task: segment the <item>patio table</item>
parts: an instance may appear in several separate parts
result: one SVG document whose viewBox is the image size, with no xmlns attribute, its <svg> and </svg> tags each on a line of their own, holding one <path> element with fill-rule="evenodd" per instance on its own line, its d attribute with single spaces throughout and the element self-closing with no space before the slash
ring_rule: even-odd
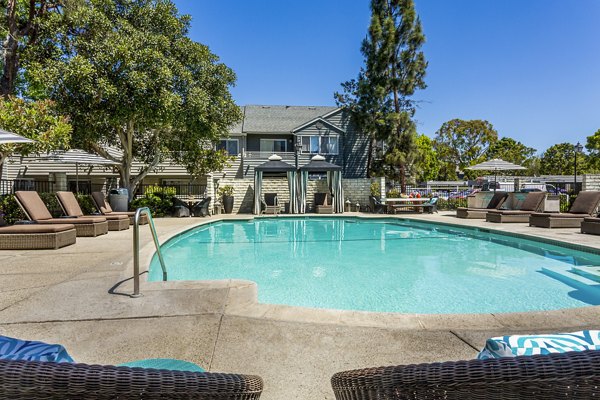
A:
<svg viewBox="0 0 600 400">
<path fill-rule="evenodd" d="M 432 199 L 425 197 L 420 198 L 387 198 L 384 200 L 387 207 L 388 213 L 394 212 L 395 214 L 398 209 L 405 208 L 413 208 L 417 211 L 423 213 L 423 207 L 419 207 L 419 205 L 430 201 Z"/>
</svg>

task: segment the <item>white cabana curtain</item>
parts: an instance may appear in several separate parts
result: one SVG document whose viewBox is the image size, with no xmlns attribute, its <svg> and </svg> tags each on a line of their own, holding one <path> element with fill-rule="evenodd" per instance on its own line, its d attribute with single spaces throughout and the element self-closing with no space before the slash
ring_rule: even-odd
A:
<svg viewBox="0 0 600 400">
<path fill-rule="evenodd" d="M 302 214 L 306 213 L 306 197 L 307 191 L 308 175 L 308 171 L 301 171 L 298 176 L 299 180 L 298 201 L 298 213 Z"/>
<path fill-rule="evenodd" d="M 255 170 L 254 183 L 254 215 L 261 215 L 261 207 L 262 203 L 261 200 L 262 180 L 263 172 L 259 170 Z"/>
<path fill-rule="evenodd" d="M 342 176 L 341 171 L 327 171 L 327 181 L 329 189 L 332 194 L 333 198 L 333 209 L 335 213 L 344 213 L 344 197 L 342 183 Z"/>
<path fill-rule="evenodd" d="M 293 214 L 298 213 L 298 205 L 297 184 L 296 171 L 287 171 L 287 175 L 289 190 L 290 201 L 289 208 L 289 212 Z"/>
</svg>

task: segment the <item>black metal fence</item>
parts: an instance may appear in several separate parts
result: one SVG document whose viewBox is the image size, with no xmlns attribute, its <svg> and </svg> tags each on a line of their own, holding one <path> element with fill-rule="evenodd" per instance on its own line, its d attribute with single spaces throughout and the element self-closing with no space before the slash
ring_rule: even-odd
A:
<svg viewBox="0 0 600 400">
<path fill-rule="evenodd" d="M 8 180 L 2 179 L 0 182 L 0 195 L 12 194 L 16 191 L 22 190 L 27 191 L 50 192 L 50 182 L 46 181 L 25 180 L 23 179 Z"/>
</svg>

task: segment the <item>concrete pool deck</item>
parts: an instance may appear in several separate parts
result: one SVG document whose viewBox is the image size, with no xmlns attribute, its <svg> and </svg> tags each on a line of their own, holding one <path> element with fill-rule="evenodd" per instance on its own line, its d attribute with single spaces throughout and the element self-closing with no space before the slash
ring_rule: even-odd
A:
<svg viewBox="0 0 600 400">
<path fill-rule="evenodd" d="M 242 281 L 199 282 L 142 282 L 142 297 L 134 299 L 126 295 L 131 293 L 132 233 L 131 229 L 94 238 L 78 238 L 76 244 L 59 250 L 24 251 L 0 251 L 0 334 L 64 344 L 78 362 L 116 364 L 134 359 L 164 357 L 185 359 L 200 364 L 209 371 L 257 374 L 265 380 L 264 399 L 334 399 L 329 380 L 336 371 L 374 366 L 466 359 L 473 358 L 488 337 L 507 334 L 567 331 L 599 328 L 600 306 L 536 313 L 445 315 L 394 314 L 308 309 L 255 303 L 256 285 Z M 578 229 L 553 229 L 531 228 L 523 224 L 494 224 L 479 220 L 460 220 L 442 211 L 438 214 L 406 214 L 399 217 L 494 229 L 536 236 L 600 249 L 598 236 L 580 234 Z M 223 218 L 252 218 L 245 215 L 206 218 L 156 219 L 157 229 L 162 240 L 202 222 Z M 148 227 L 141 227 L 142 253 L 142 269 L 146 268 L 153 249 Z M 378 215 L 360 214 L 366 218 Z"/>
</svg>

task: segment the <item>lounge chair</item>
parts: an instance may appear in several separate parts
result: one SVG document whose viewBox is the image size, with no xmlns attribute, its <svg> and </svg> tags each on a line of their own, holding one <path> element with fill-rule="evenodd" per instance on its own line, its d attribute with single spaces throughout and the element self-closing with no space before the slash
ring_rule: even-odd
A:
<svg viewBox="0 0 600 400">
<path fill-rule="evenodd" d="M 581 223 L 581 233 L 589 234 L 600 235 L 600 217 L 586 217 Z"/>
<path fill-rule="evenodd" d="M 494 193 L 491 199 L 488 204 L 485 208 L 471 208 L 461 207 L 457 208 L 457 212 L 456 216 L 459 218 L 468 219 L 485 219 L 486 215 L 489 210 L 498 209 L 501 207 L 508 196 L 508 193 L 499 191 Z"/>
<path fill-rule="evenodd" d="M 78 237 L 93 237 L 108 233 L 108 221 L 103 217 L 85 217 L 75 218 L 71 217 L 63 218 L 53 218 L 51 214 L 37 192 L 33 191 L 15 191 L 15 199 L 27 217 L 29 219 L 39 224 L 74 224 Z"/>
<path fill-rule="evenodd" d="M 579 193 L 567 213 L 532 213 L 529 219 L 529 225 L 532 226 L 548 228 L 579 228 L 586 217 L 590 217 L 595 211 L 600 203 L 600 191 L 584 191 Z"/>
<path fill-rule="evenodd" d="M 205 217 L 210 215 L 210 207 L 211 197 L 205 197 L 207 198 L 203 199 L 195 204 L 192 208 L 192 215 L 196 217 L 198 216 Z"/>
<path fill-rule="evenodd" d="M 57 199 L 66 216 L 79 218 L 82 217 L 91 218 L 100 217 L 97 215 L 84 215 L 82 210 L 74 194 L 69 191 L 58 191 L 56 194 Z M 105 218 L 108 222 L 108 231 L 120 231 L 129 229 L 129 220 L 128 216 L 122 215 L 110 215 L 101 216 L 101 218 Z"/>
<path fill-rule="evenodd" d="M 503 223 L 527 223 L 531 214 L 539 210 L 547 194 L 546 192 L 529 192 L 525 198 L 519 209 L 509 210 L 489 210 L 486 215 L 486 222 Z"/>
<path fill-rule="evenodd" d="M 56 224 L 52 225 L 30 224 L 19 224 L 15 225 L 0 227 L 0 250 L 23 250 L 46 249 L 56 249 L 76 243 L 76 230 L 74 225 L 70 224 Z"/>
<path fill-rule="evenodd" d="M 80 399 L 84 400 L 115 399 L 125 400 L 160 399 L 254 400 L 259 398 L 263 388 L 263 381 L 259 376 L 215 373 L 206 373 L 144 368 L 91 365 L 63 362 L 57 362 L 0 360 L 0 399 Z"/>
<path fill-rule="evenodd" d="M 280 205 L 279 205 L 277 193 L 265 193 L 264 198 L 264 202 L 263 206 L 264 208 L 263 213 L 268 214 L 274 214 L 276 215 L 280 213 L 281 209 Z"/>
<path fill-rule="evenodd" d="M 437 197 L 433 197 L 427 202 L 420 205 L 424 210 L 426 209 L 430 215 L 435 212 L 435 213 L 439 212 L 437 210 L 437 205 L 438 199 Z"/>
<path fill-rule="evenodd" d="M 337 400 L 406 399 L 424 399 L 431 400 L 454 399 L 475 399 L 498 400 L 512 399 L 535 400 L 572 399 L 583 400 L 600 396 L 600 350 L 589 350 L 542 355 L 510 357 L 494 359 L 463 361 L 373 368 L 336 373 L 330 380 Z"/>
<path fill-rule="evenodd" d="M 129 217 L 131 226 L 134 222 L 135 211 L 117 212 L 113 211 L 110 205 L 106 200 L 104 193 L 100 192 L 92 192 L 92 198 L 99 212 L 106 216 L 107 215 L 125 215 Z M 142 225 L 148 224 L 148 217 L 144 214 L 140 216 L 140 220 L 139 224 Z"/>
<path fill-rule="evenodd" d="M 370 198 L 370 202 L 372 209 L 371 211 L 374 213 L 385 213 L 386 211 L 386 205 L 380 202 L 382 201 L 376 197 L 371 195 L 369 198 Z"/>
<path fill-rule="evenodd" d="M 191 213 L 190 212 L 190 208 L 187 203 L 180 199 L 176 197 L 172 198 L 173 207 L 172 214 L 170 214 L 174 217 L 190 217 Z"/>
<path fill-rule="evenodd" d="M 333 213 L 333 208 L 332 201 L 330 193 L 315 193 L 315 209 L 316 213 L 323 214 L 329 214 Z"/>
</svg>

